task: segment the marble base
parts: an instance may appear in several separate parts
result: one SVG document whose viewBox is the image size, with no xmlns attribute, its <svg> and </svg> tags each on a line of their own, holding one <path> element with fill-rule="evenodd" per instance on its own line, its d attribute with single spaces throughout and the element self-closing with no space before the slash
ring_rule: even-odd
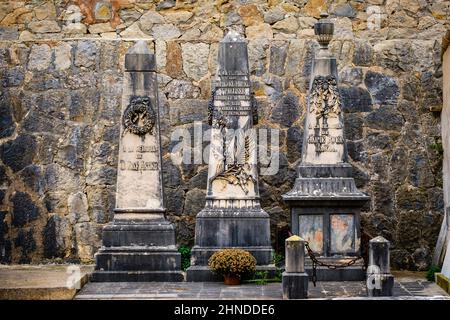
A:
<svg viewBox="0 0 450 320">
<path fill-rule="evenodd" d="M 183 281 L 184 277 L 181 271 L 181 255 L 177 250 L 175 243 L 175 234 L 174 227 L 160 215 L 149 219 L 125 219 L 119 215 L 113 222 L 104 227 L 103 232 L 103 245 L 99 251 L 95 254 L 96 265 L 95 270 L 92 276 L 92 281 Z"/>
<path fill-rule="evenodd" d="M 290 273 L 284 272 L 282 275 L 283 299 L 306 299 L 308 296 L 308 287 L 309 277 L 307 273 Z"/>
<path fill-rule="evenodd" d="M 257 261 L 258 268 L 261 268 L 275 271 L 275 267 L 271 266 L 273 262 L 273 250 L 271 246 L 270 235 L 270 222 L 269 215 L 260 208 L 223 209 L 219 208 L 206 208 L 197 215 L 195 245 L 192 250 L 192 265 L 187 271 L 187 281 L 218 281 L 211 273 L 208 267 L 208 260 L 215 252 L 225 248 L 238 248 L 248 251 L 254 256 Z"/>
</svg>

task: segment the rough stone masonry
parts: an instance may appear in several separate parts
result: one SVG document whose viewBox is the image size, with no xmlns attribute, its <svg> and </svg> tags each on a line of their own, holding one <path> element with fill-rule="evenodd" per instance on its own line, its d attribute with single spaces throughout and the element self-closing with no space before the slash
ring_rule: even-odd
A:
<svg viewBox="0 0 450 320">
<path fill-rule="evenodd" d="M 318 47 L 312 27 L 324 10 L 328 11 L 336 27 L 335 36 L 329 47 L 339 62 L 340 92 L 344 103 L 345 134 L 357 187 L 372 197 L 362 216 L 363 239 L 380 235 L 391 241 L 392 267 L 423 270 L 429 266 L 443 213 L 442 170 L 442 149 L 439 112 L 442 102 L 441 40 L 449 24 L 450 1 L 404 0 L 334 1 L 318 0 L 236 0 L 222 1 L 128 0 L 106 1 L 84 0 L 56 0 L 52 1 L 2 1 L 0 8 L 0 262 L 5 263 L 35 263 L 49 261 L 90 261 L 101 243 L 100 230 L 112 217 L 114 206 L 124 53 L 139 39 L 145 39 L 156 55 L 158 73 L 165 194 L 167 198 L 168 217 L 176 226 L 178 244 L 193 245 L 195 216 L 204 206 L 207 174 L 207 164 L 176 164 L 170 154 L 178 155 L 171 135 L 176 129 L 187 128 L 193 134 L 193 121 L 201 121 L 207 130 L 207 105 L 210 98 L 211 80 L 215 76 L 218 45 L 226 28 L 233 28 L 248 39 L 251 79 L 259 109 L 259 128 L 280 129 L 280 172 L 274 176 L 260 175 L 261 206 L 270 215 L 273 247 L 282 254 L 289 220 L 288 211 L 280 196 L 292 188 L 302 147 L 307 88 L 313 52 Z"/>
</svg>

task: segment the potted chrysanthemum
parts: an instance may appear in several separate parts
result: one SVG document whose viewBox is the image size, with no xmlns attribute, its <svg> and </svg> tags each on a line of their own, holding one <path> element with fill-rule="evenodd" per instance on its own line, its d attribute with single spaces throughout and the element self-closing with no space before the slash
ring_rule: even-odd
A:
<svg viewBox="0 0 450 320">
<path fill-rule="evenodd" d="M 247 251 L 240 249 L 231 248 L 229 249 L 223 249 L 216 252 L 209 258 L 208 265 L 214 272 L 223 275 L 224 279 L 224 283 L 230 285 L 235 285 L 240 284 L 241 277 L 245 274 L 254 272 L 256 269 L 256 259 Z"/>
</svg>

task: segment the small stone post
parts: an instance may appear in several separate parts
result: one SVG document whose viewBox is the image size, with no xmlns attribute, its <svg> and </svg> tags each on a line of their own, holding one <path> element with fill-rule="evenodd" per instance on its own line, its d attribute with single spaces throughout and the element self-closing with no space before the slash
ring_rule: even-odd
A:
<svg viewBox="0 0 450 320">
<path fill-rule="evenodd" d="M 305 241 L 298 236 L 293 235 L 285 241 L 285 262 L 286 268 L 282 275 L 283 299 L 303 299 L 307 298 L 308 292 L 308 275 L 305 271 Z"/>
<path fill-rule="evenodd" d="M 381 236 L 379 236 L 369 241 L 369 264 L 367 270 L 367 289 L 369 297 L 392 296 L 393 294 L 394 277 L 390 272 L 390 259 L 389 252 L 390 242 Z"/>
</svg>

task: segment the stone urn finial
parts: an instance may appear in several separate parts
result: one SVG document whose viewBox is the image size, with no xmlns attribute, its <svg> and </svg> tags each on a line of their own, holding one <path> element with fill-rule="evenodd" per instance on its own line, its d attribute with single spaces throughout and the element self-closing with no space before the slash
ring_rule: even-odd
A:
<svg viewBox="0 0 450 320">
<path fill-rule="evenodd" d="M 328 45 L 331 40 L 332 40 L 334 31 L 334 25 L 328 18 L 328 13 L 324 12 L 323 11 L 320 15 L 321 19 L 314 25 L 314 29 L 315 33 L 318 37 L 318 41 L 321 46 L 321 49 L 328 49 Z"/>
</svg>

